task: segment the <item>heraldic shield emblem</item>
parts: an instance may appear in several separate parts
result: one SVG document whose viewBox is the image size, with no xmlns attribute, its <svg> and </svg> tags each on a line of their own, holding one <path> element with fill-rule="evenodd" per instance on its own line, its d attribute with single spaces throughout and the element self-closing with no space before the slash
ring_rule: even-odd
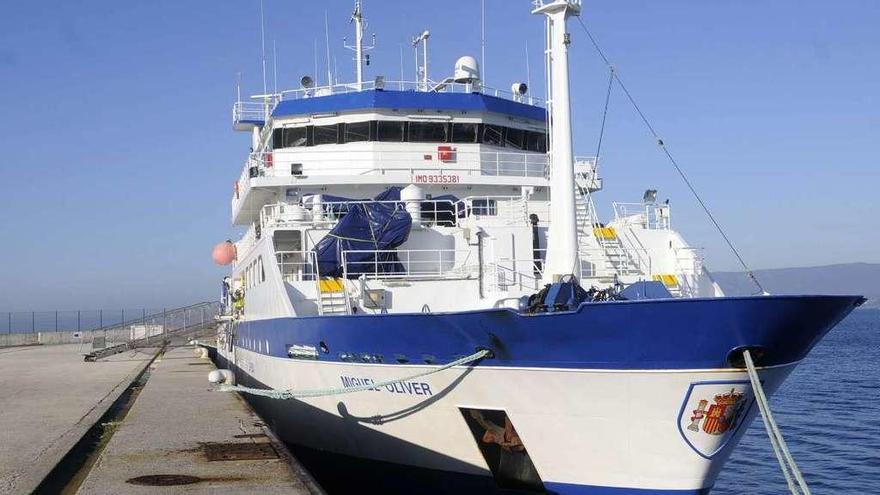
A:
<svg viewBox="0 0 880 495">
<path fill-rule="evenodd" d="M 685 397 L 679 414 L 678 423 L 679 430 L 686 443 L 701 456 L 710 459 L 722 450 L 739 429 L 747 417 L 754 402 L 754 398 L 749 380 L 742 381 L 711 381 L 692 383 Z"/>
</svg>

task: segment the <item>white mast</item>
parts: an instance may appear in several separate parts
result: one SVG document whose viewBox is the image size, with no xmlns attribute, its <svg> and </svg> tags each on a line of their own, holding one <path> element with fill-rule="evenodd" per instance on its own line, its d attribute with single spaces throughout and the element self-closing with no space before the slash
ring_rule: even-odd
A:
<svg viewBox="0 0 880 495">
<path fill-rule="evenodd" d="M 417 71 L 420 79 L 421 87 L 421 91 L 428 91 L 429 87 L 428 82 L 428 40 L 430 36 L 430 32 L 426 29 L 417 37 L 413 39 L 412 44 L 415 51 Z M 423 58 L 422 65 L 419 65 L 418 46 L 421 42 L 423 50 Z"/>
<path fill-rule="evenodd" d="M 362 4 L 361 0 L 356 0 L 355 7 L 351 17 L 351 22 L 353 22 L 355 27 L 355 45 L 351 46 L 347 45 L 344 38 L 344 47 L 355 51 L 356 75 L 356 86 L 358 90 L 363 89 L 363 71 L 364 61 L 369 66 L 369 55 L 365 55 L 364 52 L 375 48 L 375 32 L 373 35 L 372 45 L 368 46 L 364 46 L 363 41 L 363 35 L 365 24 L 363 19 Z"/>
<path fill-rule="evenodd" d="M 563 275 L 572 274 L 580 276 L 580 261 L 578 255 L 578 245 L 575 203 L 574 163 L 573 158 L 568 57 L 569 33 L 565 30 L 568 16 L 581 14 L 581 0 L 555 0 L 547 3 L 537 0 L 532 14 L 544 14 L 547 18 L 548 40 L 547 54 L 549 67 L 550 115 L 551 136 L 550 151 L 550 179 L 551 201 L 546 264 L 544 272 L 545 282 L 553 282 Z"/>
<path fill-rule="evenodd" d="M 355 25 L 355 46 L 356 68 L 356 72 L 357 86 L 358 90 L 362 89 L 363 75 L 363 46 L 362 42 L 363 34 L 363 30 L 361 6 L 361 1 L 357 0 L 355 4 L 355 9 L 352 15 L 352 19 Z"/>
</svg>

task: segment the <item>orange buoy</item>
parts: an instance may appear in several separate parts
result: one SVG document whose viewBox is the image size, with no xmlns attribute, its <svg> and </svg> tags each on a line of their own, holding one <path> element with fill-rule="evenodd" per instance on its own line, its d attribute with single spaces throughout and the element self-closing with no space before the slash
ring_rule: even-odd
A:
<svg viewBox="0 0 880 495">
<path fill-rule="evenodd" d="M 237 254 L 235 244 L 228 240 L 216 245 L 213 249 L 212 254 L 212 258 L 215 263 L 222 266 L 231 264 L 236 258 Z"/>
</svg>

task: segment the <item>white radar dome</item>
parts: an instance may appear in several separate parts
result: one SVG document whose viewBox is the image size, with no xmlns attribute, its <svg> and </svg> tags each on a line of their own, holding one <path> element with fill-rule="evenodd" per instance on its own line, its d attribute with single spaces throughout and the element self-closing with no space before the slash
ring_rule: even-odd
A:
<svg viewBox="0 0 880 495">
<path fill-rule="evenodd" d="M 473 56 L 462 56 L 455 62 L 454 77 L 454 81 L 457 83 L 474 83 L 480 81 L 480 71 L 478 62 Z"/>
</svg>

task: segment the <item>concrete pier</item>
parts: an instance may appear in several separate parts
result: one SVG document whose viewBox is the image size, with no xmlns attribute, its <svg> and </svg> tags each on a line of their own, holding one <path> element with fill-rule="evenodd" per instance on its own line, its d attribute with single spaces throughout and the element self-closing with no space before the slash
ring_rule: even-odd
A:
<svg viewBox="0 0 880 495">
<path fill-rule="evenodd" d="M 274 437 L 242 399 L 235 394 L 212 391 L 206 375 L 215 367 L 208 359 L 195 357 L 192 346 L 170 350 L 154 362 L 147 382 L 79 489 L 79 494 L 138 493 L 169 493 L 184 490 L 188 493 L 321 493 L 320 489 Z"/>
<path fill-rule="evenodd" d="M 65 455 L 110 407 L 144 369 L 156 354 L 157 349 L 145 349 L 118 355 L 98 363 L 83 363 L 83 354 L 88 347 L 77 345 L 58 345 L 0 348 L 0 493 L 31 493 Z"/>
</svg>

